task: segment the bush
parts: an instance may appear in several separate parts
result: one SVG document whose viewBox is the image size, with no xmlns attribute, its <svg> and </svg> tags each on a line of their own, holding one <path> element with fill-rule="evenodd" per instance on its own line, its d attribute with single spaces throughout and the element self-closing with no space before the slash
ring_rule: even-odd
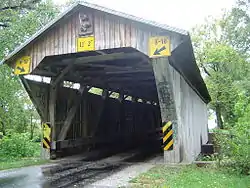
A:
<svg viewBox="0 0 250 188">
<path fill-rule="evenodd" d="M 220 149 L 219 154 L 219 165 L 227 168 L 234 172 L 237 172 L 243 174 L 249 174 L 250 168 L 250 160 L 249 156 L 250 148 L 250 141 L 249 132 L 250 128 L 248 124 L 248 126 L 243 126 L 239 124 L 234 127 L 230 129 L 231 130 L 227 133 L 222 133 L 222 132 L 218 130 L 216 134 L 216 140 L 219 145 Z"/>
<path fill-rule="evenodd" d="M 0 140 L 0 160 L 5 161 L 3 160 L 9 159 L 20 158 L 29 157 L 33 157 L 39 155 L 39 152 L 40 144 L 32 142 L 28 133 L 12 133 L 11 135 L 5 136 Z"/>
</svg>

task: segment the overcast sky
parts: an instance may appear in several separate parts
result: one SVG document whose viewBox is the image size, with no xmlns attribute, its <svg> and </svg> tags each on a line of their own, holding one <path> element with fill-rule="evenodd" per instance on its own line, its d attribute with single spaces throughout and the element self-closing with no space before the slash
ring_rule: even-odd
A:
<svg viewBox="0 0 250 188">
<path fill-rule="evenodd" d="M 235 0 L 85 0 L 88 2 L 104 6 L 115 10 L 120 11 L 127 13 L 150 20 L 184 29 L 189 30 L 197 24 L 201 24 L 207 16 L 212 15 L 216 18 L 222 14 L 222 9 L 230 9 L 235 2 Z M 58 4 L 62 4 L 66 0 L 54 0 L 54 2 Z"/>
</svg>

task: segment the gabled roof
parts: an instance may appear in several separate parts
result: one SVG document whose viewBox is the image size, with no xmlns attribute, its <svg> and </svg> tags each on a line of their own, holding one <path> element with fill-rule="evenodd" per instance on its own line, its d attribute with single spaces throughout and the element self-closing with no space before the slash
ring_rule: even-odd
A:
<svg viewBox="0 0 250 188">
<path fill-rule="evenodd" d="M 56 18 L 50 22 L 45 26 L 29 38 L 29 39 L 19 46 L 12 52 L 5 57 L 0 63 L 0 64 L 4 63 L 19 52 L 33 41 L 38 37 L 48 30 L 55 24 L 65 17 L 66 16 L 83 7 L 85 7 L 93 9 L 117 16 L 144 24 L 163 29 L 169 31 L 177 33 L 183 35 L 188 35 L 188 32 L 184 30 L 169 26 L 164 24 L 160 24 L 156 22 L 147 20 L 134 16 L 128 14 L 113 10 L 108 8 L 93 4 L 85 2 L 80 2 L 82 3 L 78 3 L 74 4 L 68 9 L 62 13 Z"/>
</svg>

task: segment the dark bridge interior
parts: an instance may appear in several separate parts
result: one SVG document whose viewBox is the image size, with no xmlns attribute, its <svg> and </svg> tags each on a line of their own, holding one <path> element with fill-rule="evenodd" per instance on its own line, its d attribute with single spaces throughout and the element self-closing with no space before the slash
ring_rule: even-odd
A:
<svg viewBox="0 0 250 188">
<path fill-rule="evenodd" d="M 51 78 L 50 84 L 23 79 L 22 80 L 41 117 L 43 122 L 51 122 L 51 111 L 54 113 L 54 136 L 52 133 L 52 140 L 56 140 L 57 152 L 66 151 L 79 151 L 88 149 L 105 148 L 109 148 L 113 151 L 140 146 L 145 148 L 156 148 L 161 151 L 161 118 L 156 85 L 153 69 L 147 56 L 133 48 L 118 48 L 104 50 L 51 56 L 47 56 L 32 73 L 34 75 L 45 76 Z M 210 99 L 204 83 L 202 79 L 198 68 L 190 54 L 182 49 L 191 49 L 188 43 L 183 43 L 173 51 L 170 59 L 170 63 L 176 70 L 180 72 L 189 84 L 204 101 L 209 101 Z M 51 95 L 52 91 L 55 91 L 55 97 Z M 51 103 L 54 107 L 51 110 Z M 56 99 L 52 103 L 51 99 Z"/>
<path fill-rule="evenodd" d="M 156 87 L 154 75 L 152 67 L 149 62 L 149 58 L 142 53 L 132 48 L 121 48 L 117 49 L 78 53 L 46 57 L 32 73 L 34 75 L 44 76 L 52 78 L 50 84 L 23 79 L 24 85 L 30 88 L 30 95 L 35 101 L 41 101 L 36 105 L 44 122 L 49 122 L 50 102 L 52 88 L 56 88 L 55 116 L 56 144 L 58 153 L 68 153 L 77 151 L 110 148 L 113 152 L 117 152 L 138 147 L 161 151 L 161 120 Z M 69 121 L 71 114 L 74 117 Z M 67 128 L 66 124 L 70 121 Z M 38 93 L 39 97 L 35 98 Z M 66 132 L 65 136 L 62 132 Z M 75 112 L 71 112 L 75 109 Z"/>
</svg>

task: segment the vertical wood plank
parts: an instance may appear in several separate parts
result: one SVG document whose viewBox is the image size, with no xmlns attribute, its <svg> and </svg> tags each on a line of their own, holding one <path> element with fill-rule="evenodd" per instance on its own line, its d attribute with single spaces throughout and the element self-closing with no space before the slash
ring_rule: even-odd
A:
<svg viewBox="0 0 250 188">
<path fill-rule="evenodd" d="M 105 30 L 104 29 L 105 39 L 105 45 L 106 43 L 105 47 L 106 49 L 110 48 L 110 38 L 109 31 L 110 33 L 109 29 L 110 25 L 108 24 L 110 23 L 109 20 L 109 16 L 105 15 L 104 16 Z"/>
<path fill-rule="evenodd" d="M 57 55 L 59 54 L 59 30 L 57 26 L 54 31 L 54 54 Z"/>
<path fill-rule="evenodd" d="M 133 23 L 132 25 L 131 23 L 131 35 L 130 33 L 131 41 L 131 47 L 137 48 L 136 47 L 136 30 Z"/>
<path fill-rule="evenodd" d="M 72 53 L 76 52 L 76 38 L 77 40 L 76 31 L 77 17 L 78 14 L 72 16 L 71 31 L 72 35 L 71 33 L 72 37 L 71 35 L 72 38 L 71 39 L 71 51 Z"/>
<path fill-rule="evenodd" d="M 96 50 L 101 49 L 101 44 L 100 31 L 101 33 L 100 27 L 100 23 L 99 16 L 95 14 L 94 17 L 94 28 L 95 32 L 94 30 L 95 34 L 95 48 Z"/>
<path fill-rule="evenodd" d="M 46 56 L 46 42 L 47 36 L 45 35 L 42 39 L 41 37 L 42 45 L 42 50 L 41 48 L 42 52 L 42 55 L 40 61 Z"/>
<path fill-rule="evenodd" d="M 54 30 L 51 30 L 51 34 L 50 37 L 51 35 L 50 40 L 50 44 L 51 48 L 50 51 L 50 55 L 54 55 L 55 53 L 55 34 Z"/>
<path fill-rule="evenodd" d="M 61 25 L 59 26 L 58 27 L 58 31 L 59 29 L 58 35 L 58 39 L 59 43 L 58 48 L 58 54 L 62 54 L 63 52 L 63 29 Z"/>
<path fill-rule="evenodd" d="M 72 43 L 71 44 L 72 37 L 72 33 L 70 32 L 72 32 L 71 28 L 72 26 L 71 25 L 73 17 L 71 16 L 68 21 L 67 26 L 68 27 L 67 30 L 68 31 L 67 34 L 67 40 L 68 38 L 67 47 L 67 53 L 71 53 L 72 51 L 71 47 Z"/>
<path fill-rule="evenodd" d="M 31 62 L 30 71 L 32 71 L 33 70 L 35 66 L 34 55 L 34 46 L 32 43 L 30 49 Z"/>
<path fill-rule="evenodd" d="M 114 48 L 115 44 L 114 29 L 115 25 L 114 27 L 114 21 L 110 19 L 109 30 L 109 34 L 110 44 L 110 48 Z"/>
<path fill-rule="evenodd" d="M 131 31 L 130 28 L 130 24 L 126 23 L 125 24 L 125 45 L 126 47 L 130 47 L 131 45 L 131 36 L 130 38 L 131 34 L 130 36 Z"/>
<path fill-rule="evenodd" d="M 104 20 L 103 15 L 100 15 L 99 18 L 99 27 L 100 31 L 99 36 L 100 34 L 99 38 L 100 42 L 100 45 L 99 49 L 105 49 L 105 44 L 106 40 L 105 42 L 105 37 L 104 30 L 105 32 L 104 25 Z"/>
<path fill-rule="evenodd" d="M 45 56 L 46 56 L 50 55 L 51 49 L 51 47 L 50 44 L 51 46 L 50 41 L 50 36 L 51 38 L 50 33 L 51 33 L 50 31 L 47 35 L 47 36 L 45 40 Z"/>
<path fill-rule="evenodd" d="M 57 138 L 56 131 L 56 118 L 55 120 L 56 114 L 56 100 L 57 92 L 57 88 L 51 87 L 50 86 L 50 90 L 49 105 L 49 119 L 51 127 L 51 132 L 52 130 L 51 137 L 51 155 L 51 159 L 55 159 L 56 157 L 56 142 Z M 52 78 L 51 83 L 52 84 L 54 80 Z"/>
<path fill-rule="evenodd" d="M 67 35 L 68 37 L 68 32 L 67 27 L 68 29 L 67 23 L 69 22 L 64 22 L 63 27 L 63 54 L 66 54 L 68 49 L 67 47 L 68 43 L 68 38 Z"/>
<path fill-rule="evenodd" d="M 125 47 L 125 27 L 124 22 L 122 19 L 119 24 L 120 39 L 120 47 Z"/>
<path fill-rule="evenodd" d="M 120 31 L 119 24 L 120 24 L 118 19 L 114 21 L 114 47 L 116 48 L 121 47 L 120 44 L 121 39 L 120 36 Z"/>
</svg>

